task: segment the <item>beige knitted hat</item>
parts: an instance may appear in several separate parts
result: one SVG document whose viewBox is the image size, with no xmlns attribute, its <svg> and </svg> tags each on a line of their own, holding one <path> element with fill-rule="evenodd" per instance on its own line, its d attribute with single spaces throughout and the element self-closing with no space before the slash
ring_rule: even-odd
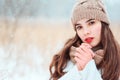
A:
<svg viewBox="0 0 120 80">
<path fill-rule="evenodd" d="M 109 24 L 109 21 L 105 10 L 104 5 L 102 2 L 103 1 L 97 0 L 78 0 L 74 8 L 73 9 L 72 17 L 71 18 L 73 25 L 75 25 L 77 21 L 78 21 L 84 18 L 92 19 L 96 19 L 104 22 L 108 24 Z"/>
</svg>

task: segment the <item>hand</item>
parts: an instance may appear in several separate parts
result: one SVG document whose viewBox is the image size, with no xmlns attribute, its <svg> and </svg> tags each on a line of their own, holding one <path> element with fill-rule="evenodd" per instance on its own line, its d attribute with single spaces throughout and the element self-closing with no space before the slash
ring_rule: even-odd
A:
<svg viewBox="0 0 120 80">
<path fill-rule="evenodd" d="M 94 52 L 90 49 L 92 48 L 89 44 L 85 43 L 83 43 L 77 48 L 76 49 L 76 53 L 74 55 L 74 59 L 78 68 L 78 70 L 83 70 L 88 62 L 91 60 L 92 60 L 93 56 L 94 58 Z"/>
<path fill-rule="evenodd" d="M 73 55 L 77 52 L 76 49 L 77 47 L 72 46 L 70 49 L 70 54 L 69 52 L 70 59 L 73 63 L 77 63 L 76 62 L 74 58 L 75 56 Z M 84 44 L 85 46 L 85 47 L 89 48 L 93 48 L 88 44 L 84 43 L 82 45 Z"/>
</svg>

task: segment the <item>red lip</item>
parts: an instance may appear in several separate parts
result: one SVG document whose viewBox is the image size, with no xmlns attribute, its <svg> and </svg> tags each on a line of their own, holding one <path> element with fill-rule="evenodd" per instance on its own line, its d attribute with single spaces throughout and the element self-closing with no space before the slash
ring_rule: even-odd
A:
<svg viewBox="0 0 120 80">
<path fill-rule="evenodd" d="M 93 37 L 89 37 L 84 40 L 88 43 L 91 43 L 93 39 Z"/>
</svg>

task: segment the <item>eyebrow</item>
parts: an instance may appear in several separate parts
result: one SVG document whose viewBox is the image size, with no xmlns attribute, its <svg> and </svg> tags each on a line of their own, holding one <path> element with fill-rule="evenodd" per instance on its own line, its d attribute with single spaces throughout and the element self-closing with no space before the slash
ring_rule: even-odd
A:
<svg viewBox="0 0 120 80">
<path fill-rule="evenodd" d="M 90 21 L 94 20 L 96 19 L 90 19 L 86 21 L 86 23 Z"/>
<path fill-rule="evenodd" d="M 85 22 L 86 23 L 90 21 L 94 20 L 96 19 L 94 19 L 90 19 Z M 75 26 L 80 25 L 82 24 L 78 23 L 76 24 L 75 25 Z"/>
</svg>

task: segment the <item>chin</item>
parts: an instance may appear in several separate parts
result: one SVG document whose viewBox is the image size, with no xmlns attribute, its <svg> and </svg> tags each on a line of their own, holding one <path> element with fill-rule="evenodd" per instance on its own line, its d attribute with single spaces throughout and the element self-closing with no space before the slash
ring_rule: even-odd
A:
<svg viewBox="0 0 120 80">
<path fill-rule="evenodd" d="M 95 43 L 91 43 L 89 44 L 93 47 L 97 46 L 97 44 Z"/>
</svg>

